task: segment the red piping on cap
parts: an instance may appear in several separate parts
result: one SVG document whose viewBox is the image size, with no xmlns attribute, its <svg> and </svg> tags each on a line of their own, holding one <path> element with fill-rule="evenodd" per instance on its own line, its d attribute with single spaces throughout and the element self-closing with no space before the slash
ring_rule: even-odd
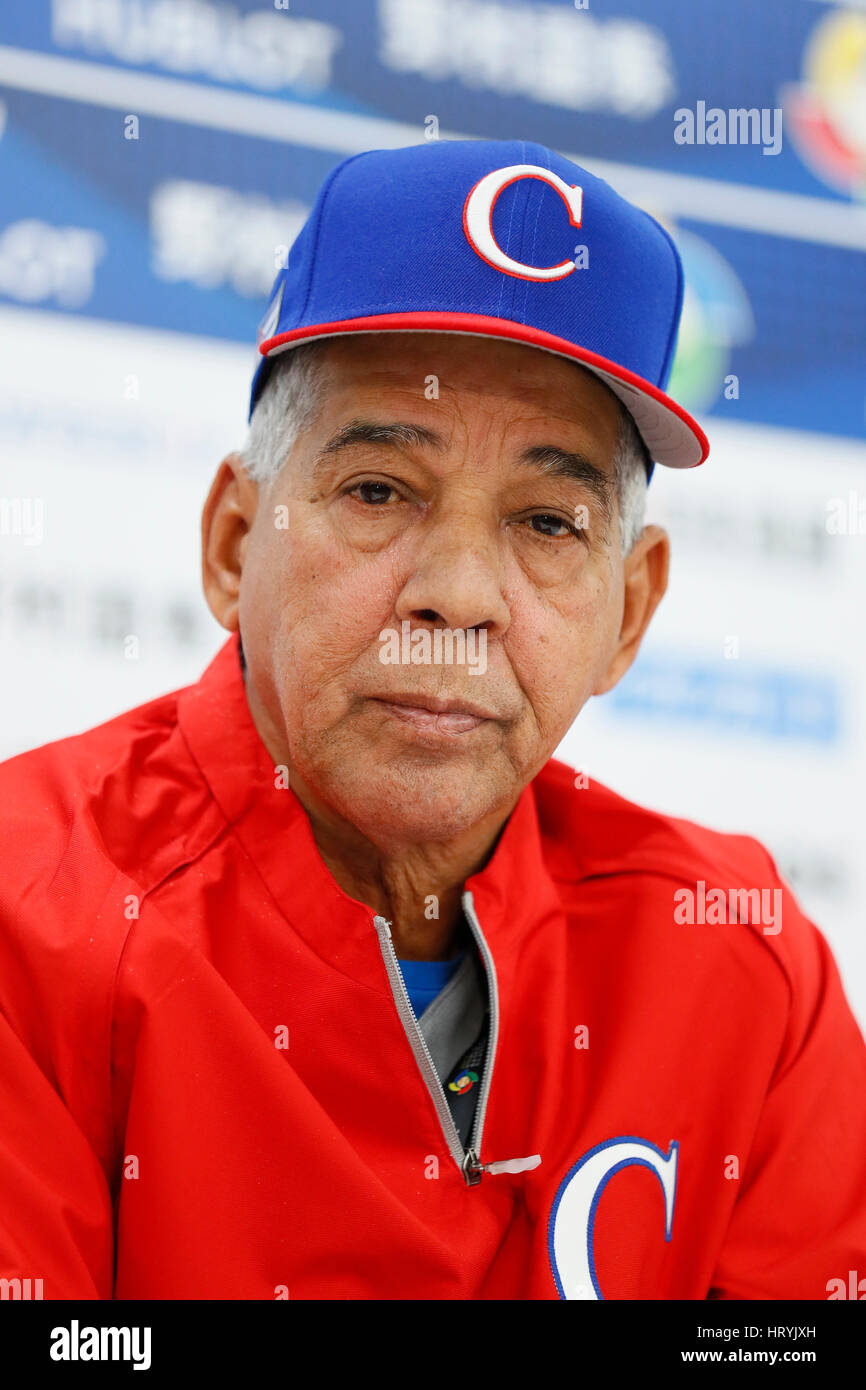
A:
<svg viewBox="0 0 866 1390">
<path fill-rule="evenodd" d="M 601 355 L 537 328 L 490 316 L 442 311 L 412 311 L 363 317 L 302 327 L 281 333 L 262 342 L 258 350 L 263 357 L 269 357 L 274 349 L 287 344 L 343 334 L 379 331 L 422 330 L 467 333 L 513 340 L 549 350 L 605 372 L 654 400 L 686 425 L 701 448 L 701 457 L 694 466 L 704 462 L 710 452 L 707 437 L 694 419 L 660 388 L 621 365 Z"/>
</svg>

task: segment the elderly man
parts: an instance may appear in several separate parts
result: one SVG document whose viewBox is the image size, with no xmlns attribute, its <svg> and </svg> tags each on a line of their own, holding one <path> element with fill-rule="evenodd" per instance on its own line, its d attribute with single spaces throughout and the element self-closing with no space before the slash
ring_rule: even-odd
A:
<svg viewBox="0 0 866 1390">
<path fill-rule="evenodd" d="M 641 809 L 551 758 L 585 701 L 612 688 L 631 664 L 668 580 L 668 537 L 641 519 L 652 465 L 696 466 L 707 452 L 699 427 L 665 395 L 682 299 L 680 260 L 666 232 L 597 178 L 543 147 L 517 142 L 445 142 L 351 158 L 333 170 L 281 273 L 260 332 L 247 447 L 221 462 L 203 512 L 203 577 L 209 607 L 230 636 L 200 681 L 86 733 L 12 759 L 1 771 L 7 820 L 0 877 L 0 1108 L 0 1274 L 41 1281 L 44 1298 L 824 1299 L 866 1263 L 866 1051 L 823 937 L 801 914 L 760 844 Z"/>
</svg>

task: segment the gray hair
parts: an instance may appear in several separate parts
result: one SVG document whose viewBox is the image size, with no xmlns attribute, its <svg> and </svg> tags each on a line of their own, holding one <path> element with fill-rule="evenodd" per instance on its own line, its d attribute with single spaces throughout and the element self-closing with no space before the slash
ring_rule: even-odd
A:
<svg viewBox="0 0 866 1390">
<path fill-rule="evenodd" d="M 614 465 L 620 517 L 622 554 L 628 554 L 643 531 L 651 457 L 631 415 L 623 403 L 619 401 L 620 413 L 619 433 L 615 452 Z"/>
<path fill-rule="evenodd" d="M 247 440 L 241 452 L 248 475 L 259 484 L 267 483 L 280 472 L 300 432 L 308 426 L 316 410 L 323 382 L 323 356 L 328 340 L 318 340 L 284 352 L 274 360 L 252 415 Z M 631 415 L 620 401 L 620 425 L 614 461 L 616 485 L 620 516 L 623 555 L 630 551 L 643 530 L 649 465 L 649 455 Z"/>
</svg>

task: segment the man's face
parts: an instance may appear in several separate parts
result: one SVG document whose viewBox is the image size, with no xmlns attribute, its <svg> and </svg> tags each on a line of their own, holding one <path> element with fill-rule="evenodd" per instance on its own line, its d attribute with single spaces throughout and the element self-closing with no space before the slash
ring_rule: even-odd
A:
<svg viewBox="0 0 866 1390">
<path fill-rule="evenodd" d="M 521 790 L 547 760 L 589 696 L 615 683 L 624 607 L 624 572 L 613 468 L 619 424 L 617 401 L 597 379 L 569 362 L 529 346 L 443 334 L 386 334 L 338 337 L 327 346 L 322 404 L 276 479 L 258 488 L 253 525 L 244 539 L 238 609 L 251 710 L 269 729 L 268 747 L 319 799 L 378 845 L 449 840 L 488 817 L 509 812 Z M 384 664 L 382 632 L 401 634 L 407 620 L 410 632 L 475 629 L 486 634 L 486 670 L 474 675 L 469 664 Z"/>
</svg>

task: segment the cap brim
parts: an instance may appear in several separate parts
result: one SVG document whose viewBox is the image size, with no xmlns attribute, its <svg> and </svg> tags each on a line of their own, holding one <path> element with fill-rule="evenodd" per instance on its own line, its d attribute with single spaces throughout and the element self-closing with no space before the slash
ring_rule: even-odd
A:
<svg viewBox="0 0 866 1390">
<path fill-rule="evenodd" d="M 656 386 L 609 359 L 542 330 L 509 320 L 478 315 L 431 311 L 418 311 L 379 315 L 305 326 L 277 334 L 261 342 L 259 350 L 263 358 L 271 358 L 302 343 L 355 333 L 390 332 L 445 332 L 482 337 L 493 337 L 521 342 L 575 361 L 604 381 L 630 412 L 654 462 L 673 468 L 690 468 L 702 464 L 709 452 L 708 440 L 696 421 L 681 407 Z"/>
</svg>

